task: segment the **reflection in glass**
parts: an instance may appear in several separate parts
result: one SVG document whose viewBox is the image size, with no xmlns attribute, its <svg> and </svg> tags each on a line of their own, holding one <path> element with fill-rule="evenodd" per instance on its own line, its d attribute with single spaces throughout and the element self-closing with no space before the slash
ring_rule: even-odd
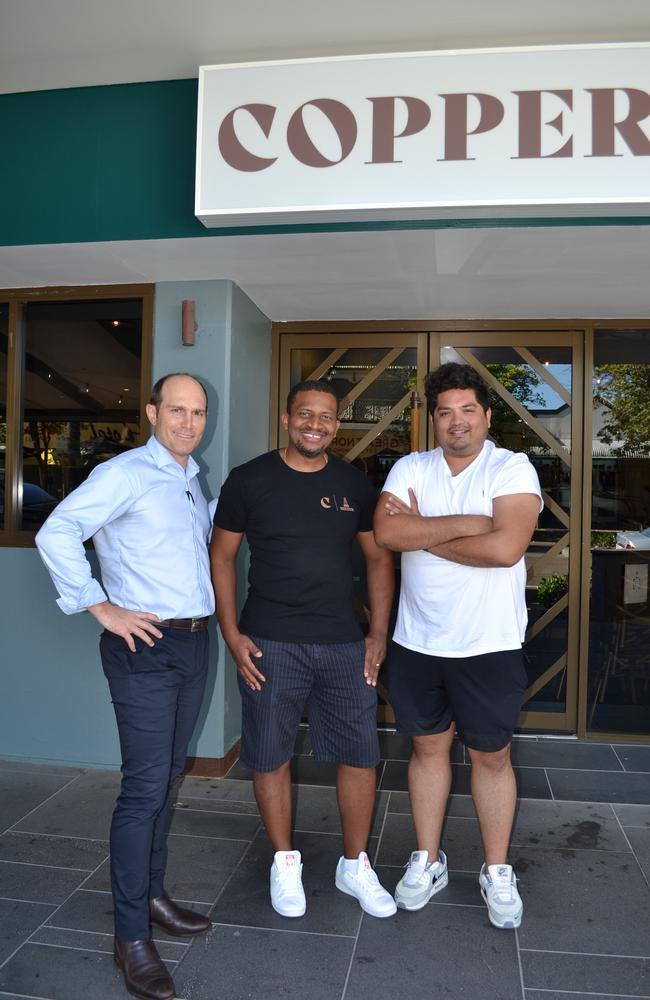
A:
<svg viewBox="0 0 650 1000">
<path fill-rule="evenodd" d="M 97 464 L 138 444 L 139 431 L 139 397 L 142 325 L 140 301 L 30 302 L 25 308 L 26 330 L 23 430 L 23 494 L 22 529 L 37 529 L 60 500 L 80 484 Z"/>
<path fill-rule="evenodd" d="M 4 474 L 5 466 L 6 435 L 7 429 L 6 419 L 7 391 L 7 365 L 8 343 L 8 305 L 0 303 L 0 528 L 4 527 L 5 491 L 5 478 Z"/>
<path fill-rule="evenodd" d="M 650 610 L 648 587 L 650 555 L 650 357 L 650 330 L 598 331 L 595 338 L 593 394 L 592 489 L 592 528 L 587 727 L 592 730 L 647 734 L 650 730 Z"/>
</svg>

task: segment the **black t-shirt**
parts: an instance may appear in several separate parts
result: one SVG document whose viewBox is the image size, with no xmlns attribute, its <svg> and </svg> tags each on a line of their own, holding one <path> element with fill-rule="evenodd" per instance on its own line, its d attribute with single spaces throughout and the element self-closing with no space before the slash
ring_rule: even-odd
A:
<svg viewBox="0 0 650 1000">
<path fill-rule="evenodd" d="M 376 497 L 373 488 L 363 473 L 332 455 L 323 470 L 310 473 L 298 472 L 288 466 L 274 450 L 232 470 L 222 488 L 214 520 L 216 527 L 246 535 L 250 548 L 249 593 L 240 620 L 241 632 L 287 642 L 343 642 L 359 640 L 361 631 L 352 602 L 352 583 L 351 548 L 357 533 L 371 530 Z"/>
</svg>

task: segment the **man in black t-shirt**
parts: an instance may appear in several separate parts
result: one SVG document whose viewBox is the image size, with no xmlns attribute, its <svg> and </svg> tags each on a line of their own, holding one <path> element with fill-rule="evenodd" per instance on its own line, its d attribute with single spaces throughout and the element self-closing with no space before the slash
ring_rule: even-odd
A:
<svg viewBox="0 0 650 1000">
<path fill-rule="evenodd" d="M 233 470 L 222 488 L 214 521 L 211 554 L 219 624 L 238 669 L 242 704 L 241 760 L 252 769 L 257 805 L 275 853 L 270 875 L 271 903 L 279 915 L 301 917 L 306 909 L 300 852 L 292 849 L 290 760 L 304 704 L 309 702 L 311 738 L 316 758 L 337 763 L 337 794 L 343 834 L 343 854 L 336 869 L 335 884 L 342 891 L 357 898 L 364 911 L 383 918 L 396 912 L 394 900 L 381 886 L 365 853 L 374 806 L 379 749 L 376 728 L 376 678 L 386 650 L 386 635 L 393 591 L 393 556 L 376 545 L 371 527 L 376 497 L 363 473 L 326 452 L 339 427 L 336 395 L 329 383 L 314 380 L 300 383 L 290 391 L 282 421 L 289 438 L 287 447 L 261 456 Z M 371 617 L 369 633 L 364 640 L 353 608 L 351 550 L 356 537 L 366 558 Z M 249 593 L 238 625 L 236 611 L 236 557 L 245 534 L 250 547 Z"/>
</svg>

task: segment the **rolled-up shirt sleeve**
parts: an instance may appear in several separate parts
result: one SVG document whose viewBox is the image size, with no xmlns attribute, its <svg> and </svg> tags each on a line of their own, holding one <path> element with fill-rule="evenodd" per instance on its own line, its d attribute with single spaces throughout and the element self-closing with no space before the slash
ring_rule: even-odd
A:
<svg viewBox="0 0 650 1000">
<path fill-rule="evenodd" d="M 124 513 L 133 501 L 133 487 L 125 470 L 107 463 L 94 469 L 89 478 L 58 505 L 38 532 L 35 540 L 41 557 L 51 576 L 59 596 L 57 604 L 65 614 L 74 614 L 83 611 L 90 606 L 108 600 L 107 596 L 99 582 L 93 578 L 84 545 L 99 529 Z"/>
</svg>

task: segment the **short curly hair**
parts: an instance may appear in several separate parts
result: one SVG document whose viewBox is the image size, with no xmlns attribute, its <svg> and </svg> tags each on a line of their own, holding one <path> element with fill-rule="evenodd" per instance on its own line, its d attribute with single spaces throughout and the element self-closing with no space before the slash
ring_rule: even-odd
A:
<svg viewBox="0 0 650 1000">
<path fill-rule="evenodd" d="M 338 413 L 339 400 L 338 395 L 335 389 L 329 382 L 322 380 L 308 379 L 295 384 L 290 390 L 288 394 L 286 406 L 286 412 L 290 414 L 293 403 L 298 393 L 302 392 L 315 391 L 326 393 L 332 395 L 336 402 L 337 411 Z"/>
<path fill-rule="evenodd" d="M 485 412 L 491 407 L 490 395 L 486 384 L 480 375 L 471 366 L 454 362 L 448 362 L 426 376 L 424 382 L 428 411 L 433 416 L 436 407 L 439 394 L 452 389 L 470 389 L 474 391 L 477 401 Z"/>
</svg>

